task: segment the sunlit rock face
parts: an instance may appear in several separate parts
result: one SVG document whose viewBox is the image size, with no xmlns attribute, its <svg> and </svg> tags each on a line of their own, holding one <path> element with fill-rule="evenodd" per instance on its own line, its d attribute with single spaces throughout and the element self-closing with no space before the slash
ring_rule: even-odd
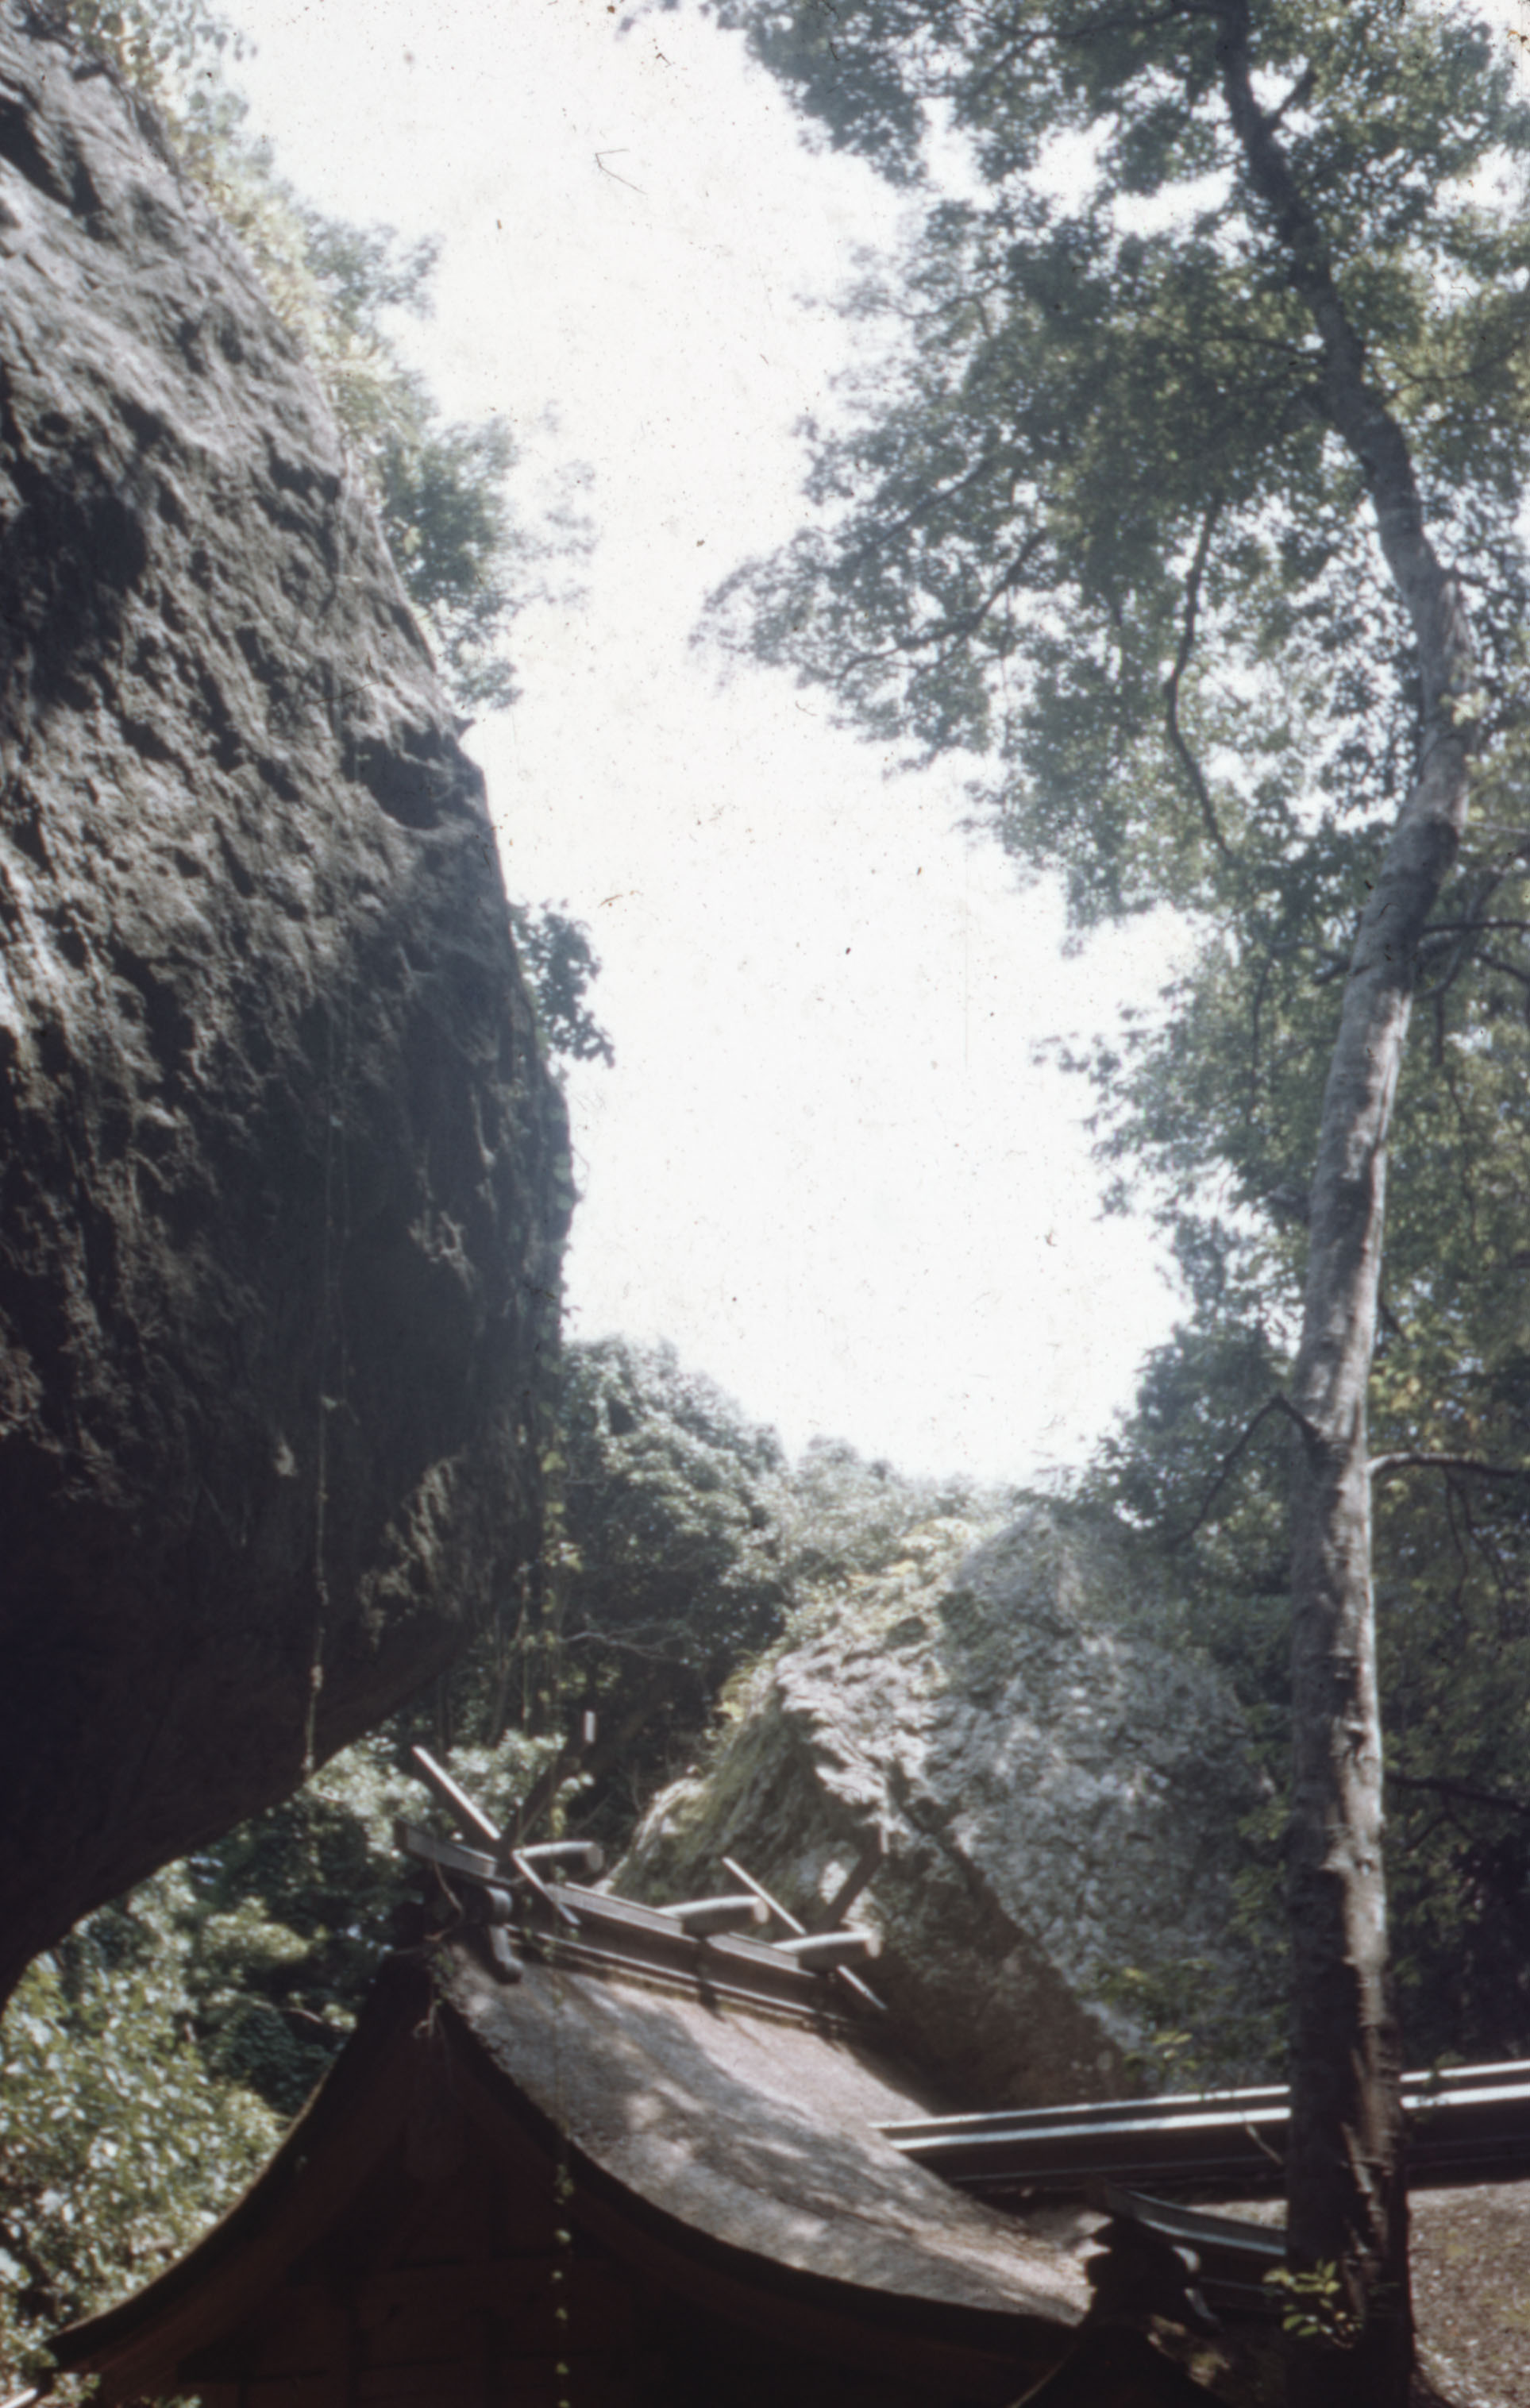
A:
<svg viewBox="0 0 1530 2408">
<path fill-rule="evenodd" d="M 503 1595 L 536 1541 L 538 1406 L 551 1348 L 567 1198 L 565 1131 L 512 951 L 484 798 L 318 386 L 239 252 L 107 76 L 11 7 L 0 16 L 0 504 L 5 587 L 0 626 L 0 1482 L 4 1651 L 0 1702 L 0 1923 L 8 1971 L 95 1903 L 293 1786 L 309 1750 L 322 1757 L 429 1679 Z"/>
<path fill-rule="evenodd" d="M 913 1534 L 902 1562 L 826 1599 L 736 1696 L 710 1764 L 654 1800 L 618 1881 L 629 1893 L 662 1899 L 730 1885 L 721 1859 L 731 1854 L 809 1925 L 879 1826 L 889 1857 L 851 1917 L 881 1930 L 885 1952 L 870 1972 L 903 2042 L 949 2096 L 989 2107 L 1107 2096 L 1173 2069 L 1176 2046 L 1153 2048 L 1170 2015 L 1182 2019 L 1199 2071 L 1244 2072 L 1233 2051 L 1252 1997 L 1252 1972 L 1231 1931 L 1235 1825 L 1257 1801 L 1236 1704 L 1212 1671 L 1133 1630 L 1131 1577 L 1108 1534 L 1039 1510 L 974 1548 L 968 1525 L 937 1521 Z"/>
</svg>

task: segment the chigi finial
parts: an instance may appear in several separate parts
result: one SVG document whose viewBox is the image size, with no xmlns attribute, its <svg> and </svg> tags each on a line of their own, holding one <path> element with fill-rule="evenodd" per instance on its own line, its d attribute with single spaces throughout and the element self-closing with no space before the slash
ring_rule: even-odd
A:
<svg viewBox="0 0 1530 2408">
<path fill-rule="evenodd" d="M 418 1776 L 465 1836 L 448 1841 L 402 1820 L 395 1825 L 395 1842 L 427 1879 L 425 1921 L 410 1933 L 420 1941 L 465 1927 L 479 1938 L 490 1966 L 503 1982 L 520 1980 L 527 1945 L 543 1954 L 552 1945 L 582 1961 L 679 1976 L 752 2001 L 822 2008 L 822 1977 L 832 1976 L 863 2005 L 880 2012 L 882 2003 L 853 1969 L 879 1954 L 879 1934 L 843 1920 L 885 1860 L 885 1839 L 877 1831 L 813 1928 L 796 1917 L 733 1856 L 722 1861 L 736 1889 L 653 1907 L 586 1886 L 603 1872 L 606 1859 L 598 1842 L 572 1839 L 535 1842 L 528 1837 L 555 1801 L 557 1791 L 595 1737 L 595 1717 L 584 1714 L 578 1736 L 565 1743 L 501 1828 L 442 1765 L 421 1745 L 410 1750 Z"/>
</svg>

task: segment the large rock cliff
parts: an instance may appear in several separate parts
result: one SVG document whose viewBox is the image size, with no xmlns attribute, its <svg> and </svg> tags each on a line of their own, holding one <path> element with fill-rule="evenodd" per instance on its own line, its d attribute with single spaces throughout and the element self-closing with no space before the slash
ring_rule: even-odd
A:
<svg viewBox="0 0 1530 2408">
<path fill-rule="evenodd" d="M 555 1335 L 559 1256 L 568 1204 L 564 1122 L 514 958 L 480 778 L 461 752 L 430 660 L 316 381 L 239 251 L 113 80 L 25 8 L 0 11 L 0 1980 L 93 1904 L 272 1799 L 435 1673 L 493 1606 L 536 1541 L 538 1400 Z"/>
<path fill-rule="evenodd" d="M 950 2096 L 992 2107 L 1117 2095 L 1153 2064 L 1153 2036 L 1167 2011 L 1183 2021 L 1203 2066 L 1227 2048 L 1252 2000 L 1251 1967 L 1231 1929 L 1236 1824 L 1257 1802 L 1237 1708 L 1215 1673 L 1132 1627 L 1135 1579 L 1108 1534 L 1040 1509 L 975 1547 L 970 1525 L 937 1520 L 907 1537 L 901 1561 L 822 1600 L 733 1698 L 710 1762 L 655 1799 L 617 1877 L 622 1889 L 658 1900 L 732 1886 L 722 1859 L 731 1854 L 811 1926 L 878 1829 L 888 1857 L 853 1915 L 884 1936 L 873 1977 L 903 2043 Z"/>
</svg>

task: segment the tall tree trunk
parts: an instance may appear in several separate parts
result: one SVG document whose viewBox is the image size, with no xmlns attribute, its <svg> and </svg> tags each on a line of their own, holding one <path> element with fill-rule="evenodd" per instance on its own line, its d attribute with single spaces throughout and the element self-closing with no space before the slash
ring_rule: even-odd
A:
<svg viewBox="0 0 1530 2408">
<path fill-rule="evenodd" d="M 1311 312 L 1323 354 L 1315 399 L 1366 476 L 1382 551 L 1415 630 L 1423 699 L 1420 762 L 1361 918 L 1323 1107 L 1301 1340 L 1291 1398 L 1299 1417 L 1292 1496 L 1294 1784 L 1289 1870 L 1294 1997 L 1293 2105 L 1288 2175 L 1290 2263 L 1297 2269 L 1337 2268 L 1346 2345 L 1295 2344 L 1289 2375 L 1292 2408 L 1406 2408 L 1412 2355 L 1398 2031 L 1391 2004 L 1382 1855 L 1381 1747 L 1375 1657 L 1366 1407 L 1381 1256 L 1387 1136 L 1406 1039 L 1419 941 L 1455 858 L 1467 810 L 1468 729 L 1456 709 L 1471 686 L 1472 638 L 1459 585 L 1431 547 L 1406 436 L 1369 379 L 1364 348 L 1343 306 L 1315 212 L 1297 185 L 1271 119 L 1253 96 L 1247 0 L 1227 0 L 1219 10 L 1224 97 L 1252 189 L 1285 253 L 1289 280 Z"/>
</svg>

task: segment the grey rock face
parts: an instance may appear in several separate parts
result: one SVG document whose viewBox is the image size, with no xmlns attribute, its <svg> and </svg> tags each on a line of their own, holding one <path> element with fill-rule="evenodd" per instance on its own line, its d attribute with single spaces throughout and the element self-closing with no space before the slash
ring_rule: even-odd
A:
<svg viewBox="0 0 1530 2408">
<path fill-rule="evenodd" d="M 620 1887 L 651 1899 L 702 1894 L 731 1853 L 809 1924 L 878 1827 L 887 1835 L 889 1859 L 852 1916 L 881 1930 L 885 1951 L 873 1972 L 903 2042 L 949 2094 L 990 2106 L 1118 2095 L 1149 2029 L 1108 1976 L 1133 1970 L 1202 2000 L 1236 1995 L 1248 1972 L 1229 1928 L 1233 1826 L 1255 1801 L 1237 1706 L 1211 1671 L 1123 1628 L 1124 1567 L 1106 1534 L 1081 1534 L 1041 1509 L 974 1549 L 968 1526 L 936 1521 L 911 1536 L 902 1563 L 825 1602 L 741 1690 L 710 1765 L 654 1800 L 619 1877 Z"/>
<path fill-rule="evenodd" d="M 536 1541 L 538 1400 L 555 1335 L 559 1254 L 568 1210 L 565 1128 L 516 965 L 479 777 L 458 748 L 432 665 L 318 387 L 233 240 L 167 161 L 111 78 L 13 7 L 0 14 L 0 1911 L 5 1976 L 93 1905 L 293 1786 L 310 1742 L 322 1757 L 436 1673 L 505 1590 Z"/>
</svg>

